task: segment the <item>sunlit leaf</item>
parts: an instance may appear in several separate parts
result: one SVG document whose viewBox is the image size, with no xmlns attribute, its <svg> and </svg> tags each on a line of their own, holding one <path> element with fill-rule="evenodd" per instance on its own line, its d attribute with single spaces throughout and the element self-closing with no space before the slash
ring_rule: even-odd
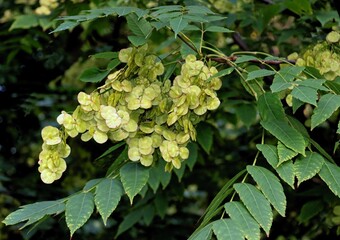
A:
<svg viewBox="0 0 340 240">
<path fill-rule="evenodd" d="M 298 157 L 294 163 L 294 172 L 298 180 L 298 186 L 302 182 L 307 180 L 315 176 L 321 169 L 324 162 L 324 159 L 320 154 L 312 152 L 306 152 L 306 157 Z"/>
<path fill-rule="evenodd" d="M 267 93 L 262 94 L 259 98 L 257 103 L 258 105 L 258 109 L 262 120 L 265 121 L 278 120 L 282 121 L 286 121 L 286 116 L 281 102 L 277 94 L 275 94 L 267 92 Z"/>
<path fill-rule="evenodd" d="M 93 193 L 89 192 L 87 193 L 80 193 L 73 196 L 68 200 L 66 204 L 66 208 L 65 212 L 66 220 L 67 225 L 70 230 L 71 236 L 73 235 L 75 231 L 84 225 L 90 217 L 94 209 Z"/>
<path fill-rule="evenodd" d="M 210 26 L 206 28 L 205 31 L 208 32 L 221 32 L 228 33 L 235 32 L 227 28 L 219 26 Z"/>
<path fill-rule="evenodd" d="M 279 161 L 277 150 L 276 146 L 265 144 L 257 144 L 256 146 L 262 153 L 268 162 L 277 172 L 282 180 L 283 180 L 293 188 L 294 188 L 294 177 L 295 179 L 294 171 L 294 167 L 292 161 L 288 161 L 281 164 L 281 165 L 277 166 Z"/>
<path fill-rule="evenodd" d="M 286 89 L 292 86 L 292 82 L 304 69 L 304 67 L 296 66 L 286 66 L 288 67 L 284 67 L 277 72 L 274 77 L 273 82 L 270 88 L 272 92 L 278 92 Z"/>
<path fill-rule="evenodd" d="M 315 109 L 311 118 L 311 127 L 312 129 L 319 125 L 328 119 L 340 106 L 340 95 L 328 94 L 322 96 L 318 102 L 316 109 Z"/>
<path fill-rule="evenodd" d="M 259 69 L 261 70 L 257 70 L 249 72 L 248 77 L 247 75 L 246 81 L 252 80 L 257 78 L 261 78 L 266 76 L 270 76 L 275 74 L 275 71 L 264 69 Z"/>
<path fill-rule="evenodd" d="M 278 142 L 277 149 L 279 160 L 278 166 L 282 164 L 282 163 L 290 160 L 298 154 L 298 153 L 288 148 L 280 142 Z"/>
<path fill-rule="evenodd" d="M 39 19 L 37 15 L 32 14 L 30 15 L 20 15 L 15 18 L 15 20 L 10 27 L 9 30 L 10 31 L 14 29 L 27 29 L 38 26 L 39 22 L 38 21 Z"/>
<path fill-rule="evenodd" d="M 325 161 L 319 173 L 319 175 L 322 179 L 336 196 L 340 197 L 340 167 L 334 164 L 327 161 Z"/>
<path fill-rule="evenodd" d="M 247 209 L 246 209 L 242 203 L 233 201 L 235 202 L 229 202 L 224 205 L 224 207 L 226 211 L 232 220 L 236 223 L 243 234 L 243 236 L 247 238 L 249 240 L 259 240 L 260 238 L 260 230 L 259 225 L 250 214 Z"/>
<path fill-rule="evenodd" d="M 62 23 L 59 26 L 51 32 L 52 33 L 53 33 L 66 30 L 73 28 L 79 25 L 80 23 L 76 21 L 66 21 Z"/>
<path fill-rule="evenodd" d="M 39 202 L 22 206 L 21 205 L 20 209 L 13 212 L 6 217 L 2 222 L 7 225 L 12 225 L 28 220 L 26 224 L 23 226 L 27 226 L 36 222 L 43 218 L 45 215 L 49 215 L 56 214 L 63 212 L 65 209 L 65 205 L 63 201 L 42 201 L 44 202 Z"/>
<path fill-rule="evenodd" d="M 175 18 L 170 21 L 170 26 L 174 32 L 175 34 L 175 38 L 179 32 L 180 33 L 188 24 L 188 21 L 187 20 L 183 18 L 183 14 L 182 16 Z"/>
<path fill-rule="evenodd" d="M 244 240 L 242 233 L 238 226 L 233 220 L 229 219 L 220 219 L 215 221 L 211 224 L 213 224 L 212 229 L 218 240 Z"/>
<path fill-rule="evenodd" d="M 260 225 L 264 230 L 268 237 L 272 223 L 273 219 L 273 215 L 272 210 L 268 201 L 258 189 L 252 185 L 247 183 L 238 183 L 234 184 L 234 188 L 239 195 L 241 199 L 245 206 L 254 218 Z"/>
<path fill-rule="evenodd" d="M 259 187 L 262 192 L 269 201 L 273 206 L 279 213 L 280 215 L 284 217 L 285 215 L 286 205 L 287 203 L 285 195 L 283 191 L 283 188 L 278 178 L 271 172 L 265 168 L 257 166 L 247 166 L 247 170 L 253 178 Z"/>
<path fill-rule="evenodd" d="M 203 228 L 196 232 L 191 235 L 188 240 L 210 240 L 212 236 L 212 229 L 213 225 L 214 224 L 210 223 Z"/>
<path fill-rule="evenodd" d="M 305 142 L 303 136 L 296 130 L 285 122 L 281 121 L 275 121 L 271 120 L 273 121 L 261 121 L 261 125 L 269 132 L 285 145 L 296 152 L 301 153 L 303 156 L 305 153 Z"/>
<path fill-rule="evenodd" d="M 123 193 L 123 189 L 120 182 L 118 180 L 105 178 L 97 185 L 95 193 L 95 204 L 99 212 L 102 217 L 105 226 L 108 218 L 117 206 Z"/>
<path fill-rule="evenodd" d="M 122 183 L 125 191 L 130 199 L 131 205 L 133 201 L 133 199 L 142 189 L 147 182 L 149 177 L 149 169 L 145 167 L 144 167 L 139 163 L 126 163 L 120 170 L 120 174 Z"/>
</svg>

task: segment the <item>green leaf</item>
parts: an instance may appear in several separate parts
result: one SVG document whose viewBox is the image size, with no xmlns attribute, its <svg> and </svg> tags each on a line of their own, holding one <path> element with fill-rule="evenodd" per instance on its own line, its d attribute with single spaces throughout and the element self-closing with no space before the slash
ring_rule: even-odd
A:
<svg viewBox="0 0 340 240">
<path fill-rule="evenodd" d="M 321 85 L 327 81 L 323 79 L 306 79 L 304 80 L 299 80 L 294 82 L 297 84 L 299 85 L 297 86 L 302 86 L 309 87 L 315 89 L 327 91 L 330 90 Z"/>
<path fill-rule="evenodd" d="M 155 197 L 154 204 L 158 215 L 163 219 L 166 214 L 166 212 L 168 208 L 168 199 L 161 193 L 159 193 L 155 195 Z"/>
<path fill-rule="evenodd" d="M 277 166 L 281 165 L 282 163 L 290 160 L 298 154 L 298 153 L 290 149 L 289 149 L 284 145 L 280 142 L 278 142 L 277 149 L 278 153 L 279 161 Z"/>
<path fill-rule="evenodd" d="M 256 182 L 262 192 L 269 201 L 278 212 L 281 216 L 285 217 L 286 203 L 287 203 L 283 188 L 278 178 L 271 172 L 265 168 L 257 166 L 247 166 L 247 170 Z"/>
<path fill-rule="evenodd" d="M 212 229 L 213 225 L 214 224 L 210 223 L 203 228 L 196 232 L 191 235 L 188 240 L 210 240 L 212 236 Z"/>
<path fill-rule="evenodd" d="M 316 106 L 316 101 L 318 97 L 317 90 L 317 89 L 309 87 L 303 86 L 295 86 L 291 93 L 292 95 L 292 96 L 302 101 L 302 102 L 309 103 L 315 106 Z"/>
<path fill-rule="evenodd" d="M 319 173 L 319 175 L 322 179 L 327 185 L 330 189 L 336 196 L 340 197 L 340 167 L 336 165 L 329 162 L 325 161 Z"/>
<path fill-rule="evenodd" d="M 248 77 L 247 75 L 246 81 L 252 80 L 257 78 L 261 78 L 267 76 L 273 75 L 277 72 L 271 70 L 263 69 L 259 69 L 261 70 L 257 70 L 249 72 Z"/>
<path fill-rule="evenodd" d="M 91 191 L 97 184 L 103 180 L 103 178 L 100 178 L 96 179 L 92 179 L 87 182 L 83 188 L 83 191 L 86 192 Z"/>
<path fill-rule="evenodd" d="M 200 5 L 188 5 L 190 6 L 186 6 L 186 10 L 187 9 L 189 14 L 193 14 L 193 15 L 197 14 L 201 14 L 205 15 L 210 14 L 216 14 L 213 12 L 208 8 L 204 6 Z"/>
<path fill-rule="evenodd" d="M 106 175 L 106 177 L 115 176 L 113 175 L 117 174 L 120 169 L 124 163 L 124 162 L 129 161 L 128 154 L 128 147 L 126 144 L 125 147 L 123 151 L 120 154 L 114 161 L 108 169 Z M 116 146 L 116 145 L 112 147 L 112 148 Z"/>
<path fill-rule="evenodd" d="M 298 180 L 298 186 L 302 182 L 312 178 L 313 177 L 320 171 L 324 162 L 324 159 L 320 154 L 312 152 L 307 151 L 306 153 L 306 157 L 298 157 L 294 164 L 294 172 Z"/>
<path fill-rule="evenodd" d="M 337 134 L 340 134 L 340 120 L 339 120 L 337 132 Z"/>
<path fill-rule="evenodd" d="M 189 156 L 187 160 L 185 160 L 185 164 L 189 167 L 190 171 L 192 171 L 195 164 L 197 160 L 198 156 L 198 148 L 197 144 L 196 144 L 192 142 L 190 142 L 187 146 L 187 147 L 189 150 Z"/>
<path fill-rule="evenodd" d="M 302 223 L 306 223 L 312 218 L 315 216 L 317 216 L 323 209 L 323 205 L 322 201 L 318 200 L 314 200 L 316 201 L 310 201 L 306 203 L 302 206 L 301 211 L 298 217 L 299 222 Z"/>
<path fill-rule="evenodd" d="M 211 125 L 203 122 L 197 126 L 197 141 L 201 146 L 206 153 L 209 154 L 213 143 L 213 133 Z"/>
<path fill-rule="evenodd" d="M 233 178 L 226 182 L 226 183 L 221 189 L 215 196 L 213 200 L 211 201 L 204 214 L 204 217 L 201 224 L 197 230 L 201 229 L 204 226 L 219 212 L 219 208 L 221 204 L 226 198 L 228 195 L 232 193 L 232 189 L 231 186 L 241 177 L 245 174 L 246 170 L 244 169 L 234 176 Z"/>
<path fill-rule="evenodd" d="M 144 37 L 144 39 L 145 39 L 149 38 L 151 34 L 153 29 L 151 25 L 145 18 L 140 18 L 140 20 L 136 14 L 131 14 L 126 17 L 128 26 L 129 28 L 134 34 L 135 35 L 139 37 Z"/>
<path fill-rule="evenodd" d="M 322 96 L 318 102 L 318 104 L 312 115 L 311 120 L 311 129 L 313 129 L 317 126 L 322 123 L 330 117 L 340 106 L 340 95 L 328 94 Z"/>
<path fill-rule="evenodd" d="M 96 67 L 92 67 L 92 68 L 87 69 L 79 76 L 80 81 L 87 82 L 93 82 L 93 83 L 102 81 L 110 72 L 112 70 L 100 70 L 100 69 Z"/>
<path fill-rule="evenodd" d="M 143 215 L 143 219 L 146 226 L 150 226 L 155 215 L 155 209 L 153 205 L 149 204 L 144 208 Z"/>
<path fill-rule="evenodd" d="M 251 61 L 255 60 L 259 60 L 259 59 L 253 56 L 249 55 L 240 55 L 242 56 L 238 56 L 235 62 L 235 64 L 237 64 Z"/>
<path fill-rule="evenodd" d="M 106 51 L 108 52 L 103 52 L 92 55 L 90 56 L 96 59 L 113 59 L 118 58 L 118 52 L 114 52 Z"/>
<path fill-rule="evenodd" d="M 152 8 L 152 12 L 153 11 L 151 15 L 154 16 L 156 16 L 160 14 L 170 12 L 177 11 L 181 11 L 183 7 L 180 5 L 169 5 L 165 6 L 161 6 Z"/>
<path fill-rule="evenodd" d="M 273 121 L 261 121 L 261 125 L 269 132 L 274 136 L 286 146 L 294 151 L 303 154 L 301 155 L 305 155 L 305 142 L 303 136 L 296 130 L 285 122 L 283 121 L 275 121 L 271 120 Z"/>
<path fill-rule="evenodd" d="M 8 215 L 2 222 L 7 225 L 12 225 L 28 220 L 27 222 L 22 228 L 34 223 L 38 221 L 44 217 L 46 215 L 58 214 L 64 211 L 65 209 L 65 204 L 61 201 L 42 201 L 44 202 L 39 202 L 22 206 L 21 205 L 20 209 Z"/>
<path fill-rule="evenodd" d="M 99 212 L 102 217 L 104 224 L 105 225 L 106 225 L 108 217 L 109 217 L 117 206 L 123 194 L 123 190 L 121 184 L 118 180 L 105 178 L 97 185 L 95 195 L 95 204 Z"/>
<path fill-rule="evenodd" d="M 305 140 L 305 144 L 306 148 L 308 146 L 310 141 L 310 137 L 305 126 L 300 121 L 293 117 L 289 115 L 287 115 L 288 123 L 299 132 L 301 133 Z"/>
<path fill-rule="evenodd" d="M 222 70 L 208 78 L 207 81 L 209 81 L 211 79 L 216 77 L 217 78 L 227 75 L 231 74 L 234 70 L 236 68 L 232 67 L 228 67 L 230 68 L 224 69 Z"/>
<path fill-rule="evenodd" d="M 130 199 L 131 205 L 133 201 L 133 199 L 142 189 L 147 182 L 149 177 L 149 169 L 145 167 L 141 166 L 141 164 L 139 163 L 126 163 L 120 170 L 120 174 L 122 183 L 125 191 Z"/>
<path fill-rule="evenodd" d="M 66 21 L 61 24 L 55 29 L 51 32 L 49 33 L 53 33 L 62 31 L 70 29 L 75 27 L 79 25 L 80 23 L 76 21 Z"/>
<path fill-rule="evenodd" d="M 297 1 L 293 0 L 285 0 L 284 2 L 283 0 L 283 5 L 289 9 L 291 11 L 301 16 L 302 15 L 306 14 L 311 15 L 313 12 L 310 1 L 308 0 L 301 0 Z"/>
<path fill-rule="evenodd" d="M 277 172 L 282 180 L 283 180 L 289 185 L 293 188 L 294 188 L 294 177 L 295 179 L 294 171 L 294 167 L 292 161 L 288 161 L 281 164 L 281 165 L 277 166 L 279 161 L 278 156 L 277 149 L 275 146 L 266 144 L 259 144 L 255 146 L 262 152 L 262 153 L 268 162 Z"/>
<path fill-rule="evenodd" d="M 221 219 L 217 220 L 212 223 L 213 225 L 212 227 L 213 231 L 217 238 L 217 240 L 244 240 L 244 238 L 241 231 L 238 226 L 233 220 L 229 219 Z"/>
<path fill-rule="evenodd" d="M 272 210 L 271 209 L 270 204 L 267 200 L 257 188 L 250 184 L 244 183 L 238 183 L 233 185 L 236 191 L 239 195 L 242 201 L 248 210 L 254 218 L 260 225 L 264 230 L 266 232 L 267 236 L 269 236 L 269 232 L 272 224 L 273 218 Z"/>
<path fill-rule="evenodd" d="M 110 70 L 111 70 L 117 67 L 121 62 L 120 63 L 119 59 L 112 59 L 108 64 L 107 69 Z"/>
<path fill-rule="evenodd" d="M 325 11 L 321 11 L 317 13 L 316 14 L 316 19 L 320 22 L 322 26 L 324 26 L 329 22 L 338 22 L 339 24 L 339 15 L 337 11 L 335 10 L 323 10 Z"/>
<path fill-rule="evenodd" d="M 66 204 L 66 208 L 65 212 L 66 220 L 67 225 L 70 230 L 71 236 L 73 235 L 75 231 L 85 224 L 90 217 L 94 209 L 93 194 L 90 192 L 86 193 L 81 193 L 74 195 L 68 200 Z"/>
<path fill-rule="evenodd" d="M 185 166 L 183 163 L 182 166 L 178 169 L 173 169 L 174 173 L 177 175 L 179 183 L 180 182 L 181 182 L 183 176 L 185 171 Z"/>
<path fill-rule="evenodd" d="M 235 108 L 236 114 L 240 120 L 244 123 L 244 125 L 248 128 L 253 124 L 256 122 L 257 112 L 257 111 L 256 107 L 252 104 L 243 104 L 239 105 Z"/>
<path fill-rule="evenodd" d="M 116 150 L 125 144 L 125 142 L 121 142 L 119 143 L 118 143 L 106 150 L 105 152 L 95 159 L 95 161 L 96 161 L 109 155 Z"/>
<path fill-rule="evenodd" d="M 229 202 L 224 205 L 225 210 L 233 221 L 237 224 L 243 235 L 245 237 L 249 240 L 259 240 L 260 238 L 260 230 L 259 225 L 250 214 L 248 211 L 241 202 Z"/>
<path fill-rule="evenodd" d="M 208 32 L 220 32 L 229 33 L 234 32 L 234 31 L 224 27 L 218 26 L 210 26 L 206 28 L 205 31 Z"/>
<path fill-rule="evenodd" d="M 268 92 L 263 94 L 262 94 L 259 98 L 257 102 L 260 116 L 263 121 L 280 120 L 285 121 L 286 117 L 282 104 L 278 95 Z"/>
<path fill-rule="evenodd" d="M 137 12 L 139 9 L 135 7 L 128 7 L 124 6 L 126 7 L 115 7 L 111 9 L 119 16 L 125 16 L 133 12 Z"/>
<path fill-rule="evenodd" d="M 117 233 L 115 237 L 116 238 L 124 232 L 129 229 L 139 221 L 140 221 L 143 215 L 144 208 L 139 208 L 139 209 L 131 211 L 130 213 L 125 216 L 123 220 L 119 225 Z"/>
<path fill-rule="evenodd" d="M 38 26 L 39 22 L 38 21 L 39 19 L 37 15 L 33 14 L 31 15 L 20 15 L 15 18 L 15 20 L 10 27 L 9 30 L 10 31 L 14 29 L 27 29 Z"/>
<path fill-rule="evenodd" d="M 128 40 L 136 47 L 143 45 L 147 42 L 147 38 L 146 40 L 145 37 L 141 36 L 128 36 Z"/>
<path fill-rule="evenodd" d="M 275 74 L 273 81 L 273 82 L 270 88 L 272 92 L 278 92 L 286 89 L 292 86 L 292 81 L 305 69 L 304 67 L 296 66 L 288 66 L 283 68 Z"/>
<path fill-rule="evenodd" d="M 188 21 L 187 20 L 183 18 L 183 15 L 181 16 L 170 20 L 170 26 L 174 32 L 175 34 L 175 38 L 179 32 L 180 33 L 188 24 Z"/>
<path fill-rule="evenodd" d="M 338 95 L 340 95 L 340 81 L 336 82 L 335 80 L 331 81 L 327 81 L 326 80 L 325 85 L 332 90 Z"/>
</svg>

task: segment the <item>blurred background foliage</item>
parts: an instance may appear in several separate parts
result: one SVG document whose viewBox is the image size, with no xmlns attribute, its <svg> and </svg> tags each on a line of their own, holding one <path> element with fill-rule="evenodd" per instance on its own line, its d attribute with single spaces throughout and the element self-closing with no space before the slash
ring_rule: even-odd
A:
<svg viewBox="0 0 340 240">
<path fill-rule="evenodd" d="M 319 0 L 218 0 L 200 1 L 92 0 L 12 0 L 0 0 L 0 196 L 0 220 L 22 205 L 44 200 L 53 200 L 67 196 L 80 189 L 91 179 L 104 176 L 106 166 L 118 156 L 114 154 L 101 161 L 95 161 L 111 144 L 98 145 L 92 142 L 82 143 L 74 138 L 70 143 L 73 150 L 68 160 L 67 174 L 52 186 L 41 183 L 37 169 L 37 162 L 41 144 L 40 129 L 47 125 L 56 125 L 55 119 L 62 110 L 73 110 L 76 105 L 76 95 L 80 90 L 88 92 L 96 86 L 79 81 L 80 74 L 87 68 L 93 66 L 105 66 L 105 60 L 88 57 L 96 53 L 106 51 L 117 51 L 129 45 L 127 38 L 129 31 L 123 18 L 109 17 L 83 23 L 72 30 L 50 34 L 59 21 L 52 21 L 59 16 L 78 14 L 82 10 L 104 7 L 133 6 L 144 8 L 170 4 L 204 4 L 214 11 L 228 17 L 223 21 L 236 33 L 210 33 L 205 35 L 205 40 L 213 44 L 227 54 L 237 51 L 262 51 L 278 56 L 286 57 L 293 52 L 303 52 L 310 44 L 322 39 L 334 28 L 339 28 L 339 15 L 335 1 Z M 99 215 L 94 215 L 88 223 L 76 233 L 73 239 L 113 239 L 120 223 L 124 222 L 126 231 L 121 234 L 120 239 L 183 239 L 189 236 L 197 226 L 200 217 L 221 186 L 252 161 L 256 153 L 255 144 L 260 141 L 256 125 L 258 120 L 251 96 L 246 93 L 236 75 L 229 75 L 223 82 L 223 87 L 218 94 L 222 102 L 219 110 L 210 115 L 208 122 L 200 126 L 198 131 L 211 146 L 209 153 L 198 147 L 197 160 L 192 173 L 189 169 L 173 174 L 167 188 L 154 194 L 150 189 L 131 206 L 125 198 L 110 218 L 107 226 L 103 225 Z M 335 239 L 340 233 L 340 201 L 316 178 L 303 184 L 295 192 L 286 185 L 285 190 L 288 199 L 287 218 L 275 217 L 270 239 Z M 0 223 L 0 240 L 15 239 L 64 239 L 69 235 L 63 218 L 58 217 L 48 219 L 32 229 L 18 231 L 17 227 L 6 227 Z M 333 142 L 337 141 L 334 126 L 330 123 L 310 133 L 329 153 L 333 153 Z M 174 41 L 171 33 L 163 31 L 152 35 L 151 47 L 163 53 L 173 50 L 163 43 Z M 309 120 L 302 109 L 297 115 L 303 120 Z M 340 156 L 338 150 L 333 157 L 338 160 Z M 182 51 L 190 51 L 178 43 Z M 201 37 L 192 35 L 192 39 Z"/>
</svg>

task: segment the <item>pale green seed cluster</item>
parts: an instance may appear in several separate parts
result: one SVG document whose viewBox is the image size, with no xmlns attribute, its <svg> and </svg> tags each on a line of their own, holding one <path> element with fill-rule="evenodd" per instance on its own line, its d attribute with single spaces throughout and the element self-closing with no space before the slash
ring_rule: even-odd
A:
<svg viewBox="0 0 340 240">
<path fill-rule="evenodd" d="M 153 55 L 147 54 L 147 45 L 137 48 L 122 49 L 119 54 L 119 60 L 127 66 L 109 75 L 104 84 L 95 91 L 89 94 L 81 92 L 77 95 L 79 104 L 72 115 L 64 111 L 57 117 L 57 122 L 62 125 L 65 138 L 80 135 L 83 142 L 92 139 L 101 144 L 109 140 L 115 142 L 125 140 L 128 146 L 128 156 L 131 161 L 140 161 L 143 166 L 150 166 L 154 161 L 155 150 L 159 152 L 162 158 L 167 162 L 166 170 L 170 171 L 173 167 L 180 168 L 182 161 L 188 158 L 189 152 L 187 145 L 190 140 L 196 140 L 196 131 L 194 126 L 203 118 L 207 111 L 216 109 L 220 104 L 216 92 L 222 85 L 221 80 L 212 76 L 217 73 L 216 67 L 208 67 L 201 61 L 196 60 L 195 56 L 191 55 L 187 56 L 181 70 L 181 74 L 174 79 L 173 83 L 169 80 L 162 81 L 158 80 L 158 76 L 162 75 L 164 71 L 163 64 Z M 63 135 L 58 129 L 49 127 L 47 140 L 55 144 L 61 144 L 56 139 Z M 43 170 L 41 166 L 46 165 L 46 157 L 40 159 L 40 167 L 38 171 Z M 44 182 L 49 183 L 61 177 L 49 175 L 49 180 Z M 62 161 L 66 155 L 58 154 Z M 67 168 L 64 163 L 63 171 Z M 45 145 L 48 141 L 44 139 Z"/>
<path fill-rule="evenodd" d="M 319 43 L 315 45 L 304 53 L 301 58 L 297 58 L 296 65 L 301 66 L 310 66 L 314 67 L 319 70 L 320 73 L 328 80 L 333 80 L 340 75 L 340 33 L 335 31 L 331 31 L 326 37 L 326 41 Z"/>
<path fill-rule="evenodd" d="M 39 156 L 39 165 L 40 165 L 38 169 L 41 174 L 41 178 L 44 183 L 51 183 L 61 177 L 63 172 L 66 170 L 66 163 L 64 158 L 68 157 L 71 151 L 70 147 L 68 146 L 63 138 L 63 133 L 56 128 L 51 126 L 46 126 L 48 127 L 43 128 L 41 133 L 43 140 L 42 150 Z"/>
</svg>

